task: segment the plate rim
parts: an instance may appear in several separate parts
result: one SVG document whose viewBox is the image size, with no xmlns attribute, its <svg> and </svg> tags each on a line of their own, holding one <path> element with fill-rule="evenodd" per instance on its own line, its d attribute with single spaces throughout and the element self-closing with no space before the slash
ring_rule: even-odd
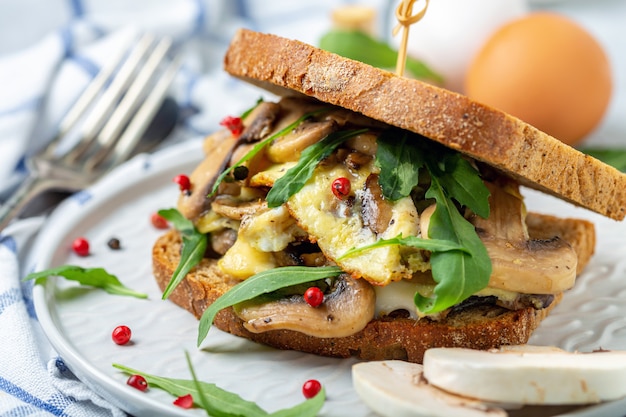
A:
<svg viewBox="0 0 626 417">
<path fill-rule="evenodd" d="M 97 205 L 104 200 L 142 182 L 151 179 L 150 175 L 143 176 L 132 175 L 140 172 L 148 164 L 158 167 L 152 174 L 178 167 L 187 167 L 199 161 L 199 150 L 201 150 L 201 139 L 192 139 L 163 149 L 151 154 L 141 154 L 114 169 L 91 186 L 65 199 L 52 213 L 42 227 L 29 253 L 44 253 L 32 263 L 29 270 L 36 271 L 48 268 L 56 251 L 47 249 L 52 242 L 57 242 L 67 229 L 67 224 L 79 222 L 76 217 L 67 216 L 67 212 L 74 213 L 81 210 L 76 201 L 85 192 L 96 195 L 94 199 L 89 199 L 84 205 Z M 172 409 L 164 404 L 144 395 L 140 391 L 129 390 L 93 365 L 63 336 L 56 308 L 52 305 L 57 278 L 52 276 L 42 285 L 34 285 L 32 297 L 37 320 L 47 339 L 55 351 L 79 380 L 98 395 L 125 412 L 131 412 L 145 409 L 158 415 L 184 417 L 190 415 L 188 411 Z M 121 186 L 112 186 L 116 181 L 125 184 Z M 105 386 L 104 393 L 100 386 Z M 97 381 L 95 385 L 93 379 Z"/>
</svg>

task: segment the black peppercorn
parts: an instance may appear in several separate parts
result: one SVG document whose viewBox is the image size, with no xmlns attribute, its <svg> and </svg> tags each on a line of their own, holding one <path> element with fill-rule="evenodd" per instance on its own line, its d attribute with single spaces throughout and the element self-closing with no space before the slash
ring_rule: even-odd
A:
<svg viewBox="0 0 626 417">
<path fill-rule="evenodd" d="M 117 238 L 111 238 L 107 243 L 108 247 L 111 249 L 115 250 L 119 250 L 121 247 L 120 240 Z"/>
</svg>

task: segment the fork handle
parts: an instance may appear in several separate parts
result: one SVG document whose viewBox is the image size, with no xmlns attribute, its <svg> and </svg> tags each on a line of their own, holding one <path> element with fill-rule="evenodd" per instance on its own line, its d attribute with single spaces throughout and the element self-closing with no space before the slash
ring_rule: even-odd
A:
<svg viewBox="0 0 626 417">
<path fill-rule="evenodd" d="M 36 175 L 30 174 L 28 176 L 11 196 L 0 208 L 0 231 L 4 230 L 11 220 L 17 217 L 22 211 L 32 200 L 46 191 L 53 189 L 58 185 L 56 181 Z"/>
</svg>

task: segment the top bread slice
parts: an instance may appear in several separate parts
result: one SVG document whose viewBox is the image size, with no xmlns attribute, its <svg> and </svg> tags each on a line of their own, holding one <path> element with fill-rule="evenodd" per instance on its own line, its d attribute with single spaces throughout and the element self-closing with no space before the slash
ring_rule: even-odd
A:
<svg viewBox="0 0 626 417">
<path fill-rule="evenodd" d="M 422 135 L 494 167 L 526 186 L 558 197 L 616 220 L 622 220 L 626 215 L 626 175 L 611 167 L 567 145 L 517 118 L 453 92 L 416 80 L 397 76 L 393 73 L 333 54 L 296 40 L 240 29 L 233 39 L 224 60 L 225 70 L 234 76 L 281 96 L 301 94 L 363 114 L 369 117 Z"/>
</svg>

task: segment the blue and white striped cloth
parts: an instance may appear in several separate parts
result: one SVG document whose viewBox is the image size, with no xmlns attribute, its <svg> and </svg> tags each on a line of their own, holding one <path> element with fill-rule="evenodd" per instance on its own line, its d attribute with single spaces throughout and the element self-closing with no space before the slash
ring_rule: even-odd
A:
<svg viewBox="0 0 626 417">
<path fill-rule="evenodd" d="M 0 203 L 25 175 L 24 158 L 51 139 L 62 116 L 113 50 L 119 47 L 131 31 L 140 30 L 172 36 L 184 54 L 184 65 L 173 85 L 173 95 L 182 110 L 182 118 L 172 140 L 183 140 L 208 133 L 215 128 L 223 114 L 237 114 L 259 96 L 258 91 L 230 79 L 221 69 L 223 53 L 234 31 L 241 26 L 303 40 L 315 44 L 330 25 L 329 15 L 332 8 L 355 0 L 5 0 L 0 3 Z M 123 412 L 107 403 L 76 379 L 49 345 L 37 322 L 31 299 L 32 284 L 19 282 L 26 272 L 23 258 L 44 219 L 39 217 L 15 222 L 0 235 L 0 416 L 125 416 Z M 626 132 L 623 115 L 617 114 L 625 107 L 624 78 L 626 67 L 623 25 L 624 2 L 602 0 L 595 2 L 559 2 L 556 6 L 572 4 L 571 13 L 590 25 L 609 43 L 610 53 L 615 60 L 616 88 L 621 91 L 609 117 L 599 135 L 611 136 L 611 132 Z M 398 2 L 390 0 L 359 0 L 379 8 L 381 17 L 387 16 L 387 6 Z M 534 0 L 537 5 L 546 1 Z"/>
</svg>

